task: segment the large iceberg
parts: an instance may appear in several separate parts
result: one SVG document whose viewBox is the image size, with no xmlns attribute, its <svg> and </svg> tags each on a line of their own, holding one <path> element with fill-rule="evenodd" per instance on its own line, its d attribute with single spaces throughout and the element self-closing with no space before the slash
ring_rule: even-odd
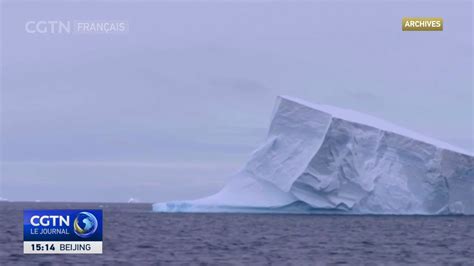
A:
<svg viewBox="0 0 474 266">
<path fill-rule="evenodd" d="M 153 205 L 154 211 L 163 212 L 269 212 L 300 213 L 380 214 L 474 214 L 474 158 L 472 153 L 464 151 L 443 142 L 429 138 L 370 116 L 352 111 L 329 106 L 312 104 L 296 99 L 280 96 L 275 105 L 268 135 L 264 144 L 256 150 L 243 168 L 236 174 L 222 190 L 211 196 L 197 200 L 157 203 Z"/>
</svg>

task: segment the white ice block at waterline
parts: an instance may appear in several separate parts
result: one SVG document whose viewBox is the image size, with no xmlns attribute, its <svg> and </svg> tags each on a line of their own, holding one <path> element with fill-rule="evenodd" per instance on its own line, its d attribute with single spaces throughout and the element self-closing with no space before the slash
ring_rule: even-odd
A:
<svg viewBox="0 0 474 266">
<path fill-rule="evenodd" d="M 473 154 L 437 140 L 429 138 L 371 116 L 352 111 L 329 106 L 312 104 L 288 97 L 279 96 L 275 105 L 269 130 L 265 143 L 253 153 L 246 164 L 221 191 L 208 197 L 196 200 L 157 203 L 152 206 L 156 212 L 259 212 L 312 213 L 376 214 L 474 214 L 474 159 Z"/>
</svg>

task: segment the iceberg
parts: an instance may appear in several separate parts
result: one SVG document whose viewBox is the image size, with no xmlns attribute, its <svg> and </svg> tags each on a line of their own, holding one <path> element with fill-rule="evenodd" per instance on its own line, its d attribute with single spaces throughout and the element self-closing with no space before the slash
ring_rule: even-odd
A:
<svg viewBox="0 0 474 266">
<path fill-rule="evenodd" d="M 218 193 L 202 199 L 159 203 L 153 204 L 153 210 L 159 212 L 243 212 L 278 213 L 399 214 L 474 214 L 474 159 L 473 154 L 437 140 L 429 138 L 419 134 L 368 115 L 331 106 L 308 103 L 291 97 L 279 96 L 274 107 L 269 130 L 265 142 L 254 152 L 246 164 Z"/>
<path fill-rule="evenodd" d="M 140 203 L 141 201 L 139 199 L 132 197 L 126 202 L 129 203 Z"/>
</svg>

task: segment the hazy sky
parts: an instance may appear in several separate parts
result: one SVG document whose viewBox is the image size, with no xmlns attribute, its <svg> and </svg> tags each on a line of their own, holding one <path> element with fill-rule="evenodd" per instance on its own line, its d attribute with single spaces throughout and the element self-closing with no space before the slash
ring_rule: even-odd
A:
<svg viewBox="0 0 474 266">
<path fill-rule="evenodd" d="M 15 200 L 96 201 L 126 201 L 132 197 L 151 202 L 175 199 L 190 199 L 211 194 L 219 190 L 230 175 L 238 170 L 250 153 L 264 138 L 275 98 L 282 93 L 318 103 L 335 105 L 368 113 L 474 152 L 474 107 L 472 75 L 472 2 L 382 2 L 322 1 L 307 2 L 249 1 L 197 1 L 160 2 L 156 1 L 92 2 L 2 1 L 2 18 L 1 148 L 2 158 L 0 197 Z M 128 22 L 129 32 L 120 34 L 30 34 L 25 31 L 25 22 L 40 20 L 119 20 Z M 401 32 L 401 19 L 406 16 L 443 17 L 445 24 L 443 32 Z"/>
</svg>

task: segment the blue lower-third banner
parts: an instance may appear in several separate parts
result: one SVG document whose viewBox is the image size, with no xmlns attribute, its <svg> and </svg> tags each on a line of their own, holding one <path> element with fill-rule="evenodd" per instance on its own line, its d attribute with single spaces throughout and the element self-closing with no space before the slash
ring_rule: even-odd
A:
<svg viewBox="0 0 474 266">
<path fill-rule="evenodd" d="M 24 254 L 102 254 L 102 241 L 103 227 L 102 223 L 103 215 L 102 210 L 89 209 L 81 210 L 72 209 L 68 210 L 24 210 Z"/>
</svg>

